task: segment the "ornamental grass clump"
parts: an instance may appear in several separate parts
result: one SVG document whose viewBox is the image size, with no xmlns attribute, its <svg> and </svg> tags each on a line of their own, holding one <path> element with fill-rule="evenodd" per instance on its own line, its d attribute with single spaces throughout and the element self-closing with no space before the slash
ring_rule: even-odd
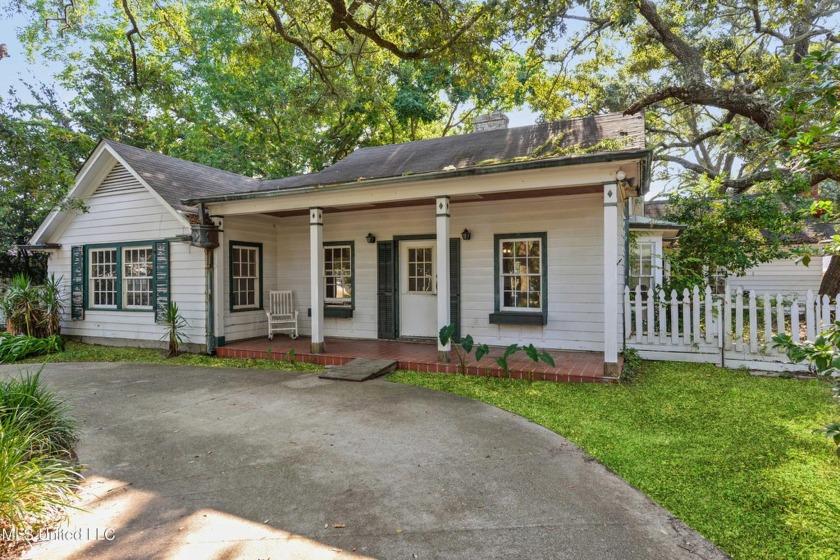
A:
<svg viewBox="0 0 840 560">
<path fill-rule="evenodd" d="M 14 335 L 10 333 L 0 333 L 0 363 L 11 363 L 29 357 L 64 351 L 64 344 L 62 339 L 57 333 L 46 338 L 40 338 L 24 335 Z"/>
<path fill-rule="evenodd" d="M 77 467 L 72 457 L 71 447 L 76 438 L 75 425 L 67 414 L 66 406 L 40 382 L 40 371 L 33 375 L 27 373 L 20 378 L 0 383 L 0 529 L 7 535 L 16 535 L 21 539 L 58 520 L 71 504 L 73 493 L 80 479 Z"/>
</svg>

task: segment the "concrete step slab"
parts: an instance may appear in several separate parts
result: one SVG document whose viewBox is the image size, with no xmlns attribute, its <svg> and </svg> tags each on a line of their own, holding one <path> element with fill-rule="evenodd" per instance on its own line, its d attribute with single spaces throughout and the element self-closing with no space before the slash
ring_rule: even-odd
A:
<svg viewBox="0 0 840 560">
<path fill-rule="evenodd" d="M 397 362 L 393 360 L 383 359 L 373 359 L 357 358 L 344 365 L 330 368 L 318 376 L 322 379 L 327 379 L 351 381 L 364 381 L 378 377 L 395 371 L 397 366 Z"/>
</svg>

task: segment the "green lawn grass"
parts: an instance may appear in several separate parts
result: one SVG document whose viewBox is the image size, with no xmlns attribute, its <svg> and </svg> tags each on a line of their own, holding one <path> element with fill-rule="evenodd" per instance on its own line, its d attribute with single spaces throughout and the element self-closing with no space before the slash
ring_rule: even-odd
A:
<svg viewBox="0 0 840 560">
<path fill-rule="evenodd" d="M 322 366 L 297 361 L 293 362 L 261 358 L 221 358 L 198 354 L 182 354 L 168 359 L 164 350 L 138 348 L 130 347 L 115 347 L 66 342 L 64 351 L 21 360 L 15 363 L 71 362 L 123 362 L 156 363 L 168 365 L 211 367 L 249 368 L 288 371 L 318 372 L 323 370 Z"/>
<path fill-rule="evenodd" d="M 719 369 L 714 366 L 676 363 L 646 363 L 643 374 L 631 385 L 612 385 L 535 382 L 445 374 L 435 374 L 401 371 L 390 375 L 389 380 L 451 392 L 491 404 L 533 420 L 572 441 L 737 559 L 791 558 L 840 559 L 840 463 L 828 440 L 812 431 L 838 418 L 840 411 L 826 382 L 754 377 L 745 372 Z"/>
</svg>

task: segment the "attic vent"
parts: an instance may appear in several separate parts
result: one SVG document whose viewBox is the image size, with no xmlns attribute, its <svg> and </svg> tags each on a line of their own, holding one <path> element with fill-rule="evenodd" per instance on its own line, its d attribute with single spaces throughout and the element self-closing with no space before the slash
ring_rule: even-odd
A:
<svg viewBox="0 0 840 560">
<path fill-rule="evenodd" d="M 126 168 L 119 164 L 117 164 L 108 175 L 92 196 L 93 197 L 116 195 L 142 191 L 143 187 Z"/>
<path fill-rule="evenodd" d="M 480 132 L 492 130 L 504 129 L 508 128 L 509 118 L 503 113 L 499 111 L 494 111 L 487 115 L 480 115 L 472 120 L 473 132 Z"/>
</svg>

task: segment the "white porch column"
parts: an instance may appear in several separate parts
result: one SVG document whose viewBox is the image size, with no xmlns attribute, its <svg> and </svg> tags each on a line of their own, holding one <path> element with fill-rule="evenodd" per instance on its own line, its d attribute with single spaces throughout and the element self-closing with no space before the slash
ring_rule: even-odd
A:
<svg viewBox="0 0 840 560">
<path fill-rule="evenodd" d="M 604 183 L 604 295 L 604 375 L 617 376 L 618 372 L 618 280 L 618 185 L 614 183 Z"/>
<path fill-rule="evenodd" d="M 311 345 L 310 350 L 313 355 L 325 352 L 323 331 L 324 315 L 324 310 L 323 253 L 323 209 L 314 206 L 310 211 L 310 279 L 311 301 Z"/>
<path fill-rule="evenodd" d="M 437 288 L 437 324 L 438 330 L 451 323 L 450 310 L 450 253 L 449 249 L 450 221 L 450 201 L 448 196 L 436 197 L 436 252 Z M 451 342 L 443 346 L 438 337 L 438 362 L 449 362 L 450 358 L 449 354 L 451 347 Z"/>
</svg>

